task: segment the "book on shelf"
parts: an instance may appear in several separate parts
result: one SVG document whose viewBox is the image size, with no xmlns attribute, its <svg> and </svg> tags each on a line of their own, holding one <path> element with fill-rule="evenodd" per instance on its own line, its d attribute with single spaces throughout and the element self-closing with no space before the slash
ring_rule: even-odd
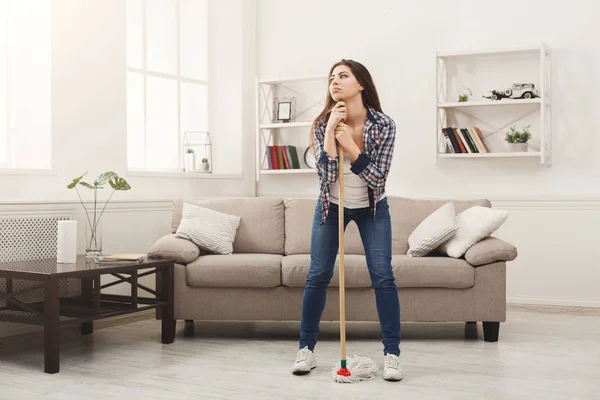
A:
<svg viewBox="0 0 600 400">
<path fill-rule="evenodd" d="M 277 157 L 279 168 L 280 169 L 286 169 L 285 166 L 283 158 L 282 150 L 282 146 L 276 146 Z"/>
<path fill-rule="evenodd" d="M 480 129 L 476 127 L 458 128 L 452 127 L 446 127 L 441 129 L 443 132 L 446 150 L 447 153 L 490 153 L 489 148 Z"/>
<path fill-rule="evenodd" d="M 266 156 L 268 164 L 268 169 L 300 169 L 300 166 L 297 151 L 295 146 L 289 145 L 274 145 L 272 146 L 267 146 L 266 152 Z"/>
</svg>

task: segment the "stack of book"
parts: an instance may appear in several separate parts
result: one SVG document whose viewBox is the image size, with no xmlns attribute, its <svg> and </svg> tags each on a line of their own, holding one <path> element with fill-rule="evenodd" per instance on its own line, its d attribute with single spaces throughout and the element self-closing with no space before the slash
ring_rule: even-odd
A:
<svg viewBox="0 0 600 400">
<path fill-rule="evenodd" d="M 267 146 L 266 153 L 267 151 L 266 157 L 268 161 L 268 169 L 300 169 L 300 166 L 297 151 L 295 146 L 286 145 L 284 146 Z"/>
<path fill-rule="evenodd" d="M 486 153 L 490 152 L 482 133 L 479 128 L 476 127 L 462 128 L 447 127 L 442 129 L 442 130 L 446 144 L 446 153 Z"/>
</svg>

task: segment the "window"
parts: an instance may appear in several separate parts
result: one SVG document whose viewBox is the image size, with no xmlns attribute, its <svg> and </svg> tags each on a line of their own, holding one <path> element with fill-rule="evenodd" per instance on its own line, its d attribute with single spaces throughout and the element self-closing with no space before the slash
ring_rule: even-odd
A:
<svg viewBox="0 0 600 400">
<path fill-rule="evenodd" d="M 0 169 L 51 169 L 51 164 L 50 41 L 50 0 L 0 0 Z"/>
<path fill-rule="evenodd" d="M 207 0 L 127 0 L 127 48 L 126 52 L 127 74 L 127 144 L 128 168 L 132 170 L 153 171 L 182 171 L 183 136 L 186 131 L 208 131 L 208 75 Z"/>
</svg>

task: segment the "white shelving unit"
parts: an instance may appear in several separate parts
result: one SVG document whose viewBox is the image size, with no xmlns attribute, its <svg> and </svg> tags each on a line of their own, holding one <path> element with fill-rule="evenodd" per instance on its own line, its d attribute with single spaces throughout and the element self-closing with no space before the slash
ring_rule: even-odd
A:
<svg viewBox="0 0 600 400">
<path fill-rule="evenodd" d="M 538 158 L 542 164 L 550 165 L 552 160 L 551 145 L 551 51 L 544 43 L 538 46 L 514 48 L 476 50 L 445 52 L 436 52 L 436 112 L 437 116 L 436 137 L 436 161 L 440 159 L 454 159 L 513 158 L 534 157 Z M 508 60 L 519 62 L 523 58 L 536 60 L 539 82 L 536 86 L 539 91 L 539 98 L 525 99 L 518 99 L 486 100 L 479 97 L 479 93 L 472 93 L 479 100 L 462 102 L 455 101 L 457 97 L 449 92 L 449 80 L 458 78 L 450 75 L 447 66 L 451 63 L 460 63 L 468 66 L 467 71 L 477 71 L 478 60 L 487 60 L 493 59 L 500 65 Z M 442 128 L 450 126 L 449 120 L 458 113 L 471 117 L 471 111 L 484 109 L 487 116 L 492 115 L 502 110 L 506 115 L 510 115 L 509 122 L 488 130 L 486 136 L 497 135 L 504 135 L 509 126 L 526 117 L 535 113 L 539 114 L 539 132 L 532 131 L 532 135 L 539 135 L 539 149 L 530 147 L 529 152 L 514 152 L 500 151 L 494 152 L 493 148 L 487 153 L 447 153 L 445 141 Z M 488 90 L 502 88 L 494 86 L 490 83 Z M 518 82 L 506 82 L 507 87 Z"/>
<path fill-rule="evenodd" d="M 279 170 L 272 170 L 266 169 L 261 171 L 261 174 L 266 175 L 273 175 L 294 174 L 312 174 L 316 172 L 316 170 L 315 169 L 305 168 L 300 168 L 302 169 Z"/>
<path fill-rule="evenodd" d="M 277 123 L 261 124 L 260 127 L 262 129 L 278 129 L 291 128 L 310 127 L 312 124 L 312 122 L 293 122 L 289 123 Z"/>
<path fill-rule="evenodd" d="M 279 89 L 290 89 L 295 95 L 285 97 L 301 97 L 313 105 L 305 108 L 309 109 L 316 105 L 323 104 L 323 99 L 316 100 L 308 95 L 287 87 L 290 83 L 294 86 L 312 81 L 322 81 L 325 89 L 327 82 L 327 76 L 299 76 L 270 79 L 256 78 L 256 182 L 260 180 L 261 176 L 270 175 L 297 175 L 316 174 L 316 169 L 305 167 L 298 169 L 268 169 L 267 146 L 281 144 L 282 136 L 281 131 L 290 129 L 299 133 L 308 143 L 308 134 L 313 121 L 307 120 L 285 123 L 276 123 L 272 122 L 273 110 L 273 102 L 278 93 Z M 304 165 L 304 147 L 296 148 L 300 166 Z M 306 109 L 295 116 L 303 115 Z"/>
<path fill-rule="evenodd" d="M 531 104 L 541 104 L 541 99 L 537 98 L 532 99 L 515 99 L 495 101 L 476 101 L 458 102 L 454 102 L 438 103 L 438 108 L 452 108 L 475 107 L 481 106 L 490 107 L 498 107 L 514 105 Z"/>
</svg>

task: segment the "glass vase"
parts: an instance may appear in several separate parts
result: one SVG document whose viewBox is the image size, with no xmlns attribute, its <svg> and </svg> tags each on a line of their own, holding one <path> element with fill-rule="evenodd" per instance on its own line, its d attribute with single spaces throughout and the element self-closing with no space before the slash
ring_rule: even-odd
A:
<svg viewBox="0 0 600 400">
<path fill-rule="evenodd" d="M 92 212 L 87 216 L 90 217 L 86 220 L 86 224 L 85 249 L 85 254 L 86 258 L 94 258 L 102 254 L 102 221 L 101 219 L 94 222 L 94 216 Z"/>
</svg>

